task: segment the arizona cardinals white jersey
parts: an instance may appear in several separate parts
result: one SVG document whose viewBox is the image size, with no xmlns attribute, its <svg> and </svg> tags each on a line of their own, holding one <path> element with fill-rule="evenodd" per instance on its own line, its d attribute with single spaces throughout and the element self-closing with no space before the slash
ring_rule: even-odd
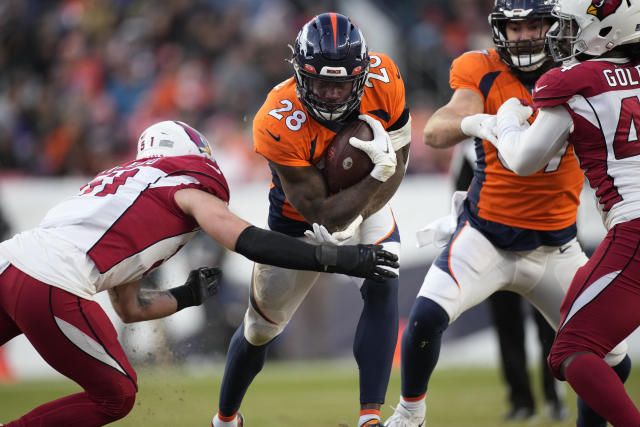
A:
<svg viewBox="0 0 640 427">
<path fill-rule="evenodd" d="M 536 107 L 550 107 L 563 106 L 569 113 L 573 122 L 573 130 L 569 137 L 582 168 L 592 188 L 596 189 L 597 205 L 601 213 L 605 227 L 609 229 L 616 224 L 640 217 L 640 64 L 624 59 L 609 58 L 575 63 L 554 69 L 546 73 L 537 81 L 533 96 Z"/>
<path fill-rule="evenodd" d="M 38 227 L 18 234 L 0 245 L 0 254 L 20 270 L 45 283 L 65 290 L 81 297 L 91 299 L 94 294 L 118 285 L 139 279 L 175 254 L 199 229 L 194 219 L 183 212 L 174 201 L 173 193 L 182 188 L 196 188 L 210 193 L 228 203 L 229 197 L 228 185 L 216 162 L 197 155 L 143 159 L 118 166 L 99 174 L 76 194 L 52 208 Z"/>
</svg>

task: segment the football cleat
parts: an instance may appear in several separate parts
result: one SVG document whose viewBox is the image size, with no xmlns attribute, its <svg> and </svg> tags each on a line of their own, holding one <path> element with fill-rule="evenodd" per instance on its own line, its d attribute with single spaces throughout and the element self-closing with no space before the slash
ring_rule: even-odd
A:
<svg viewBox="0 0 640 427">
<path fill-rule="evenodd" d="M 507 413 L 503 417 L 503 421 L 524 421 L 533 420 L 536 416 L 534 408 L 526 406 L 518 407 L 513 408 Z"/>
<path fill-rule="evenodd" d="M 387 419 L 383 426 L 388 427 L 424 427 L 425 423 L 425 418 L 426 406 L 423 399 L 423 403 L 419 411 L 412 412 L 402 404 L 402 400 L 395 409 L 391 417 Z"/>
</svg>

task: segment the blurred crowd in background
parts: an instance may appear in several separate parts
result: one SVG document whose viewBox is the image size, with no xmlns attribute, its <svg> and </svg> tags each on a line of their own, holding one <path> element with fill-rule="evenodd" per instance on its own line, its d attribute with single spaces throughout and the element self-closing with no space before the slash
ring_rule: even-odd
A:
<svg viewBox="0 0 640 427">
<path fill-rule="evenodd" d="M 0 176 L 10 174 L 43 176 L 92 175 L 134 156 L 137 138 L 142 130 L 156 120 L 180 119 L 203 131 L 214 147 L 215 154 L 231 184 L 269 179 L 266 162 L 252 151 L 251 127 L 253 116 L 272 87 L 292 75 L 289 48 L 301 26 L 318 12 L 337 11 L 347 15 L 362 28 L 371 50 L 390 54 L 403 73 L 415 131 L 409 173 L 447 173 L 451 151 L 427 149 L 421 142 L 422 129 L 431 112 L 449 98 L 448 73 L 451 60 L 466 50 L 491 47 L 487 19 L 493 1 L 457 0 L 404 1 L 366 0 L 333 1 L 313 0 L 170 0 L 3 0 L 0 6 Z"/>
</svg>

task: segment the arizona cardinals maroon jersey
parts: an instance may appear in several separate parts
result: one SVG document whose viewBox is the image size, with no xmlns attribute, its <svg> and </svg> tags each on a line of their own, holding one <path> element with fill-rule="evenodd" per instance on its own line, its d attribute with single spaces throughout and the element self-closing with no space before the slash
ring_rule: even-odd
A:
<svg viewBox="0 0 640 427">
<path fill-rule="evenodd" d="M 537 81 L 534 96 L 535 105 L 539 107 L 563 106 L 571 114 L 574 129 L 569 138 L 591 187 L 595 189 L 599 207 L 607 230 L 618 223 L 640 217 L 640 64 L 624 59 L 609 59 L 578 62 L 551 70 L 545 74 Z"/>
<path fill-rule="evenodd" d="M 225 178 L 215 162 L 200 156 L 185 156 L 142 159 L 118 166 L 99 174 L 76 194 L 52 208 L 38 227 L 18 234 L 0 245 L 0 255 L 24 272 L 41 281 L 85 298 L 90 298 L 96 293 L 120 284 L 136 280 L 161 264 L 177 252 L 199 229 L 197 223 L 176 205 L 173 195 L 178 189 L 196 188 L 214 195 L 228 203 L 229 191 Z"/>
</svg>

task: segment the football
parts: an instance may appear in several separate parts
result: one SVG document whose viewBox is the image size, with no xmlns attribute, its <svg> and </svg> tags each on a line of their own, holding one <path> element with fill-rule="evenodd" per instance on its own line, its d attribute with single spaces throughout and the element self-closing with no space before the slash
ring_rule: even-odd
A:
<svg viewBox="0 0 640 427">
<path fill-rule="evenodd" d="M 335 136 L 327 148 L 325 156 L 325 162 L 323 173 L 329 189 L 330 193 L 336 193 L 357 183 L 373 170 L 373 163 L 367 154 L 363 151 L 349 144 L 349 140 L 352 136 L 365 141 L 371 141 L 373 138 L 373 131 L 367 123 L 361 120 L 355 120 L 346 124 Z"/>
</svg>

